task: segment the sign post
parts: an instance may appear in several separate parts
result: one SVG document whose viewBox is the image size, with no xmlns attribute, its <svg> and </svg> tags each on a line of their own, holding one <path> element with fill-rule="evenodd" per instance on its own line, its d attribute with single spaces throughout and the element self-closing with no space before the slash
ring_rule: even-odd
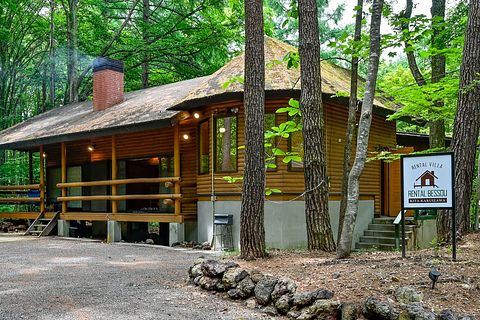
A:
<svg viewBox="0 0 480 320">
<path fill-rule="evenodd" d="M 455 208 L 454 185 L 454 156 L 453 152 L 444 152 L 421 155 L 407 155 L 401 156 L 402 221 L 402 257 L 405 257 L 405 223 L 404 210 L 415 209 L 435 209 L 452 210 L 452 252 L 453 260 L 456 260 L 456 225 Z"/>
</svg>

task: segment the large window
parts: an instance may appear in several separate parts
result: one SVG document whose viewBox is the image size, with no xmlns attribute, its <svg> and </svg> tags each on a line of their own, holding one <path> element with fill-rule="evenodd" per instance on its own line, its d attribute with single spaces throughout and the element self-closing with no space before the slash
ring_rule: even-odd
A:
<svg viewBox="0 0 480 320">
<path fill-rule="evenodd" d="M 237 172 L 237 166 L 237 117 L 235 116 L 230 116 L 228 117 L 221 117 L 215 118 L 215 140 L 214 144 L 215 148 L 215 172 Z"/>
<path fill-rule="evenodd" d="M 198 143 L 199 151 L 199 173 L 204 174 L 209 173 L 210 164 L 209 163 L 209 121 L 207 120 L 200 123 L 198 135 L 199 139 Z"/>
<path fill-rule="evenodd" d="M 303 161 L 304 155 L 303 138 L 302 131 L 298 131 L 291 133 L 289 137 L 289 152 L 295 152 L 303 159 L 300 161 L 296 161 L 292 160 L 289 164 L 289 169 L 293 171 L 299 171 L 303 170 Z M 292 119 L 290 119 L 298 123 L 301 121 L 301 117 L 296 117 Z"/>
</svg>

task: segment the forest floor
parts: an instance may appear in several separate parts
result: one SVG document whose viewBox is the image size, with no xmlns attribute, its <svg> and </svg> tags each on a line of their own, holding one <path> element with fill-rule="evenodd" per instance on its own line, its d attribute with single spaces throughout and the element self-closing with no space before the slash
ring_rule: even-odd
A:
<svg viewBox="0 0 480 320">
<path fill-rule="evenodd" d="M 343 302 L 363 303 L 370 296 L 375 296 L 383 300 L 395 301 L 394 293 L 397 288 L 403 286 L 412 286 L 418 291 L 423 293 L 425 305 L 435 311 L 450 309 L 460 314 L 468 314 L 480 319 L 480 304 L 478 300 L 480 293 L 480 233 L 467 235 L 457 246 L 457 261 L 453 262 L 451 258 L 451 250 L 447 248 L 426 249 L 414 252 L 407 252 L 407 258 L 402 260 L 400 252 L 355 252 L 350 259 L 337 260 L 334 255 L 320 252 L 290 251 L 277 251 L 269 252 L 269 258 L 262 260 L 246 261 L 235 259 L 241 266 L 247 269 L 258 269 L 264 273 L 288 277 L 296 281 L 298 285 L 297 291 L 308 291 L 320 288 L 324 288 L 333 291 L 336 298 Z M 435 289 L 431 290 L 431 282 L 427 275 L 433 265 L 442 273 Z"/>
</svg>

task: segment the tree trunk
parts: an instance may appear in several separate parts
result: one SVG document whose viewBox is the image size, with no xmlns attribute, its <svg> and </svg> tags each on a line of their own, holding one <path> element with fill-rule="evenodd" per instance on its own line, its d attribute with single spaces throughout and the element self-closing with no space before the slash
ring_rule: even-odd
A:
<svg viewBox="0 0 480 320">
<path fill-rule="evenodd" d="M 358 82 L 358 52 L 354 50 L 351 63 L 351 79 L 350 86 L 349 109 L 344 149 L 343 166 L 343 176 L 342 183 L 338 230 L 337 235 L 337 243 L 339 243 L 341 237 L 347 204 L 348 182 L 348 177 L 351 166 L 351 156 L 353 144 L 353 138 L 356 125 L 357 100 Z M 361 39 L 361 32 L 363 13 L 363 0 L 358 0 L 357 5 L 354 38 L 354 42 L 359 42 Z"/>
<path fill-rule="evenodd" d="M 300 105 L 302 117 L 304 152 L 305 208 L 308 249 L 312 250 L 334 251 L 335 247 L 328 210 L 328 187 L 325 129 L 323 115 L 321 84 L 320 48 L 318 25 L 317 5 L 315 0 L 299 0 L 298 4 L 299 18 L 299 48 L 301 79 L 301 86 Z"/>
<path fill-rule="evenodd" d="M 49 103 L 51 109 L 55 108 L 55 42 L 54 38 L 55 32 L 55 24 L 54 20 L 55 8 L 55 0 L 50 0 L 50 23 L 49 46 L 49 55 L 50 73 L 49 96 Z"/>
<path fill-rule="evenodd" d="M 432 46 L 434 49 L 441 50 L 445 48 L 445 42 L 441 35 L 444 30 L 445 8 L 445 0 L 432 0 L 431 15 L 432 13 L 432 28 L 433 32 L 432 37 Z M 429 121 L 429 136 L 430 148 L 445 148 L 445 125 L 443 119 Z M 446 67 L 446 60 L 444 54 L 434 54 L 431 59 L 431 68 L 432 72 L 431 77 L 431 82 L 436 83 L 440 81 L 445 77 Z M 434 101 L 435 107 L 443 107 L 444 104 L 442 100 L 438 100 Z"/>
<path fill-rule="evenodd" d="M 347 207 L 341 239 L 338 245 L 337 252 L 337 258 L 346 258 L 350 255 L 351 251 L 353 236 L 358 209 L 359 191 L 359 181 L 365 165 L 368 147 L 369 136 L 372 117 L 372 113 L 380 56 L 380 29 L 383 4 L 383 0 L 374 0 L 372 7 L 372 13 L 370 33 L 370 53 L 365 91 L 358 131 L 356 153 L 355 159 L 349 175 L 347 203 Z"/>
<path fill-rule="evenodd" d="M 143 45 L 147 47 L 148 41 L 148 27 L 150 23 L 150 0 L 143 0 L 143 31 L 142 29 L 143 37 Z M 142 88 L 148 88 L 149 84 L 149 59 L 150 61 L 148 50 L 144 50 L 142 67 Z"/>
<path fill-rule="evenodd" d="M 465 41 L 460 76 L 460 86 L 458 104 L 454 125 L 454 131 L 452 143 L 452 149 L 455 154 L 455 191 L 456 203 L 455 207 L 458 225 L 458 230 L 459 234 L 464 234 L 469 230 L 470 224 L 470 206 L 472 190 L 472 185 L 474 173 L 476 145 L 479 133 L 480 123 L 480 87 L 478 77 L 480 73 L 480 0 L 472 0 L 470 3 L 469 14 L 465 36 Z"/>
<path fill-rule="evenodd" d="M 246 260 L 265 256 L 264 202 L 265 190 L 265 162 L 264 139 L 265 79 L 265 69 L 263 21 L 263 4 L 261 0 L 245 0 L 245 78 L 244 93 L 245 115 L 245 164 L 242 194 L 240 233 L 241 257 Z"/>
<path fill-rule="evenodd" d="M 477 231 L 479 230 L 479 226 L 480 206 L 480 144 L 478 145 L 477 154 L 478 161 L 477 166 L 477 197 L 476 202 L 477 200 L 476 206 L 476 210 L 474 220 L 474 230 Z M 479 137 L 479 142 L 480 140 L 480 135 Z"/>
<path fill-rule="evenodd" d="M 67 60 L 68 88 L 68 102 L 71 103 L 78 102 L 78 81 L 77 77 L 78 59 L 78 37 L 77 32 L 78 28 L 77 15 L 78 0 L 68 0 L 68 8 L 65 12 L 67 17 L 67 51 L 68 55 Z"/>
</svg>

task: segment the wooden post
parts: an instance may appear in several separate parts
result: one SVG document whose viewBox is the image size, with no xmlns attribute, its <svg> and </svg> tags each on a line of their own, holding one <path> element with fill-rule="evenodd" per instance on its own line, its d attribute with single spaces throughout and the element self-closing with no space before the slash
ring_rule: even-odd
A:
<svg viewBox="0 0 480 320">
<path fill-rule="evenodd" d="M 111 168 L 112 172 L 111 173 L 111 180 L 116 180 L 117 178 L 117 165 L 116 144 L 116 136 L 112 134 L 112 146 L 111 144 L 112 151 Z M 111 208 L 112 214 L 116 214 L 118 211 L 118 203 L 116 200 L 112 200 L 111 203 Z M 111 188 L 111 195 L 115 196 L 116 194 L 117 196 L 117 185 L 112 185 Z"/>
<path fill-rule="evenodd" d="M 61 182 L 66 184 L 67 180 L 67 152 L 66 145 L 63 141 L 61 144 Z M 62 205 L 62 213 L 67 213 L 67 202 L 63 200 Z M 67 196 L 67 188 L 63 187 L 61 191 L 62 198 Z"/>
<path fill-rule="evenodd" d="M 180 160 L 180 150 L 179 129 L 179 124 L 175 124 L 177 125 L 174 128 L 174 176 L 176 177 L 180 177 L 181 173 L 180 166 L 181 161 Z M 174 210 L 175 215 L 179 215 L 181 212 L 181 203 L 180 199 L 175 199 L 175 212 Z M 173 193 L 180 194 L 181 192 L 180 182 L 175 182 L 175 192 Z"/>
<path fill-rule="evenodd" d="M 45 212 L 45 163 L 44 152 L 43 145 L 42 145 L 39 150 L 40 154 L 40 158 L 39 162 L 40 168 L 40 188 L 40 212 Z M 30 152 L 30 158 L 32 154 Z"/>
<path fill-rule="evenodd" d="M 30 151 L 28 152 L 29 168 L 29 184 L 33 184 L 34 183 L 33 178 L 34 180 L 33 173 L 33 156 L 32 151 Z M 40 152 L 40 157 L 42 157 L 42 152 Z"/>
</svg>

